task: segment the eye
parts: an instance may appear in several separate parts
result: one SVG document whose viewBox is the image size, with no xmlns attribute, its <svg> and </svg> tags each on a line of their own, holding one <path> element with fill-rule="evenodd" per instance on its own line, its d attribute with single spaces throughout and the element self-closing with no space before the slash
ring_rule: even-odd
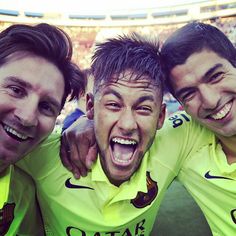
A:
<svg viewBox="0 0 236 236">
<path fill-rule="evenodd" d="M 12 86 L 14 85 L 8 87 L 8 89 L 10 94 L 15 97 L 23 97 L 26 93 L 24 89 L 25 88 L 23 88 L 19 86 Z"/>
<path fill-rule="evenodd" d="M 56 116 L 57 114 L 56 108 L 55 110 L 53 106 L 53 105 L 47 102 L 41 102 L 39 105 L 40 113 L 41 111 L 44 115 L 49 116 Z"/>
<path fill-rule="evenodd" d="M 141 113 L 145 115 L 147 115 L 151 113 L 152 113 L 153 110 L 151 106 L 143 105 L 139 106 L 138 106 L 136 110 Z"/>
<path fill-rule="evenodd" d="M 195 96 L 195 91 L 187 91 L 189 92 L 184 92 L 186 93 L 182 94 L 180 100 L 184 103 L 190 101 L 192 98 L 193 100 L 194 94 Z"/>
<path fill-rule="evenodd" d="M 115 102 L 107 102 L 105 106 L 109 109 L 112 110 L 119 110 L 121 106 L 120 105 L 119 103 Z"/>
<path fill-rule="evenodd" d="M 214 74 L 210 77 L 209 78 L 209 82 L 214 83 L 216 83 L 220 81 L 223 77 L 224 73 L 222 72 L 218 72 Z"/>
</svg>

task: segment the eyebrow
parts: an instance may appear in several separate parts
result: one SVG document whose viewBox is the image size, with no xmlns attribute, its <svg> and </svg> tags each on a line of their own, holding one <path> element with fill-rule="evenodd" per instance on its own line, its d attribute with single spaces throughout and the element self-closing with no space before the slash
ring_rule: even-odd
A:
<svg viewBox="0 0 236 236">
<path fill-rule="evenodd" d="M 180 96 L 186 92 L 190 91 L 192 88 L 193 87 L 186 87 L 184 88 L 183 88 L 176 92 L 175 95 L 177 98 L 180 97 L 182 97 Z"/>
<path fill-rule="evenodd" d="M 103 96 L 107 95 L 112 94 L 118 98 L 122 100 L 122 98 L 120 94 L 121 93 L 119 93 L 116 91 L 110 88 L 106 89 L 106 90 L 103 94 Z"/>
<path fill-rule="evenodd" d="M 212 67 L 206 72 L 205 73 L 202 77 L 203 81 L 207 79 L 215 70 L 221 67 L 222 67 L 224 66 L 220 63 L 215 64 L 213 67 Z M 183 88 L 176 92 L 176 97 L 178 97 L 182 94 L 192 89 L 192 87 L 187 87 Z"/>
<path fill-rule="evenodd" d="M 211 68 L 204 74 L 203 78 L 207 78 L 208 77 L 217 69 L 221 67 L 222 67 L 224 66 L 220 63 L 215 64 L 212 68 Z"/>
<path fill-rule="evenodd" d="M 12 76 L 8 76 L 10 77 L 5 78 L 6 83 L 7 81 L 11 81 L 16 83 L 21 86 L 25 88 L 30 89 L 32 88 L 32 85 L 30 83 L 23 80 L 17 77 Z M 61 107 L 61 105 L 57 100 L 52 97 L 48 96 L 44 97 L 54 106 L 60 111 Z"/>
<path fill-rule="evenodd" d="M 143 96 L 138 98 L 137 102 L 136 103 L 138 104 L 148 100 L 153 102 L 154 101 L 155 101 L 153 96 L 151 95 L 145 95 Z"/>
<path fill-rule="evenodd" d="M 154 97 L 151 95 L 145 95 L 143 96 L 138 98 L 138 100 L 134 103 L 137 104 L 138 104 L 148 100 L 151 101 L 155 101 Z M 118 98 L 118 99 L 123 100 L 122 96 L 116 91 L 112 89 L 106 89 L 108 90 L 104 92 L 103 96 L 107 95 L 112 94 Z"/>
<path fill-rule="evenodd" d="M 20 85 L 25 88 L 32 88 L 32 85 L 30 83 L 23 80 L 17 77 L 12 76 L 8 76 L 10 77 L 7 77 L 4 79 L 6 82 L 11 81 L 16 83 Z"/>
</svg>

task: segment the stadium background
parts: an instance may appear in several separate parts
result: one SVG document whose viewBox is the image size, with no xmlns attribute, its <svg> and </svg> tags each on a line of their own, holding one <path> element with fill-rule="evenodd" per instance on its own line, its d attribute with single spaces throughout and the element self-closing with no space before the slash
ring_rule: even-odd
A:
<svg viewBox="0 0 236 236">
<path fill-rule="evenodd" d="M 59 26 L 69 34 L 72 40 L 74 49 L 73 60 L 83 69 L 89 68 L 91 56 L 96 43 L 114 35 L 128 34 L 135 31 L 142 35 L 150 37 L 158 37 L 161 44 L 174 31 L 188 22 L 197 20 L 214 25 L 223 31 L 236 46 L 236 0 L 174 0 L 170 1 L 164 0 L 148 0 L 144 1 L 138 0 L 129 0 L 109 1 L 101 0 L 97 1 L 87 0 L 83 1 L 79 0 L 54 1 L 40 0 L 0 0 L 0 31 L 13 24 L 22 23 L 33 24 L 45 22 Z M 206 236 L 211 235 L 206 222 L 200 210 L 179 183 L 174 183 L 169 189 L 162 205 L 158 219 L 153 231 L 153 235 L 166 236 L 197 236 L 201 235 Z M 60 125 L 64 119 L 66 115 L 75 109 L 76 102 L 66 103 L 66 105 L 58 119 L 57 124 Z"/>
</svg>

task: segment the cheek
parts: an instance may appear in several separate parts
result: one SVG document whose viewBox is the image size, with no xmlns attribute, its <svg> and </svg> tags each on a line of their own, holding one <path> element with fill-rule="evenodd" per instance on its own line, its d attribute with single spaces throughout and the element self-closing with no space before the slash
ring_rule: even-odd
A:
<svg viewBox="0 0 236 236">
<path fill-rule="evenodd" d="M 200 109 L 200 103 L 199 105 L 200 100 L 199 102 L 193 102 L 186 104 L 183 105 L 183 107 L 186 112 L 187 113 L 192 116 L 196 117 L 198 113 L 199 107 Z"/>
<path fill-rule="evenodd" d="M 95 133 L 96 139 L 101 150 L 102 146 L 106 145 L 107 140 L 107 136 L 109 132 L 109 123 L 106 118 L 106 116 L 103 116 L 99 114 L 96 116 L 94 116 L 94 121 Z"/>
<path fill-rule="evenodd" d="M 144 146 L 143 149 L 148 149 L 151 145 L 155 136 L 155 135 L 157 131 L 156 123 L 155 125 L 153 125 L 155 124 L 151 125 L 145 128 L 142 128 L 141 140 L 142 138 L 143 140 L 142 142 Z"/>
<path fill-rule="evenodd" d="M 109 139 L 112 132 L 115 131 L 116 127 L 116 115 L 113 114 L 115 113 L 105 112 L 103 111 L 105 110 L 101 110 L 98 112 L 95 111 L 94 118 L 94 120 L 95 134 L 98 145 L 101 151 L 107 149 L 109 145 Z"/>
<path fill-rule="evenodd" d="M 53 130 L 55 125 L 56 119 L 54 118 L 47 118 L 49 119 L 43 118 L 45 119 L 40 119 L 39 121 L 38 132 L 40 135 L 40 139 L 42 139 L 50 134 Z"/>
<path fill-rule="evenodd" d="M 198 119 L 198 109 L 196 108 L 191 108 L 193 109 L 188 109 L 187 112 L 190 116 L 196 118 L 194 119 Z"/>
<path fill-rule="evenodd" d="M 103 133 L 109 132 L 109 128 L 110 129 L 112 128 L 114 123 L 115 123 L 116 115 L 115 117 L 114 113 L 108 112 L 107 110 L 103 109 L 97 109 L 95 110 L 94 111 L 94 126 L 98 128 L 96 129 L 103 131 Z"/>
<path fill-rule="evenodd" d="M 158 116 L 156 115 L 154 118 L 148 119 L 143 120 L 145 121 L 139 122 L 140 126 L 139 126 L 140 128 L 146 136 L 150 138 L 151 137 L 156 133 L 157 129 L 158 120 Z"/>
<path fill-rule="evenodd" d="M 9 112 L 9 111 L 13 112 L 14 110 L 15 109 L 21 106 L 22 105 L 18 103 L 16 99 L 11 98 L 10 96 L 6 96 L 1 94 L 1 91 L 0 92 L 0 115 L 5 112 Z M 1 87 L 0 89 L 1 90 Z"/>
</svg>

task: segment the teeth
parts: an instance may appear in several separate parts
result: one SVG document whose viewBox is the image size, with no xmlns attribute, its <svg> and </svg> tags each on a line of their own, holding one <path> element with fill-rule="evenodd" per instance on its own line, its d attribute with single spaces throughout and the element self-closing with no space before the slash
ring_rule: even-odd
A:
<svg viewBox="0 0 236 236">
<path fill-rule="evenodd" d="M 27 136 L 19 133 L 17 131 L 6 125 L 4 125 L 4 129 L 8 132 L 16 136 L 21 139 L 26 140 L 27 138 Z"/>
<path fill-rule="evenodd" d="M 135 145 L 136 143 L 137 142 L 133 140 L 129 140 L 118 138 L 113 138 L 112 141 L 116 143 L 127 145 Z"/>
<path fill-rule="evenodd" d="M 232 103 L 229 103 L 225 105 L 220 111 L 213 115 L 211 115 L 212 118 L 218 120 L 223 118 L 227 115 L 230 110 Z"/>
</svg>

